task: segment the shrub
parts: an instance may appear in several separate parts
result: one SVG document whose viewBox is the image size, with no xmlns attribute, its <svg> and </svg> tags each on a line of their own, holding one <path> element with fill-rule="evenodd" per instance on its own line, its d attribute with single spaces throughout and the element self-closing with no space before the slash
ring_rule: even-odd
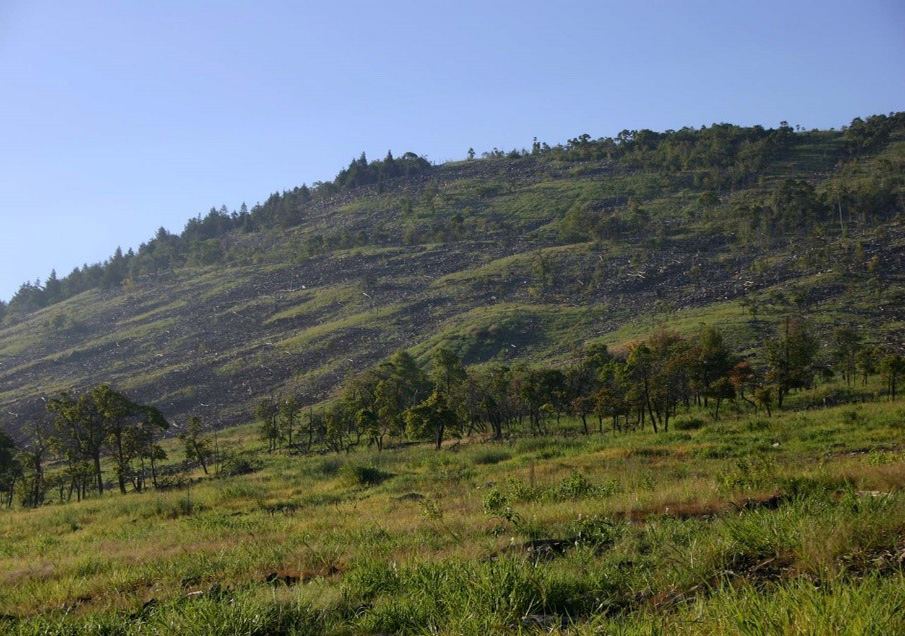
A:
<svg viewBox="0 0 905 636">
<path fill-rule="evenodd" d="M 338 475 L 343 466 L 342 460 L 338 458 L 327 458 L 319 462 L 313 467 L 312 472 L 317 475 L 325 477 L 333 477 Z"/>
<path fill-rule="evenodd" d="M 594 487 L 580 471 L 573 471 L 571 474 L 563 479 L 560 485 L 558 493 L 561 497 L 570 499 L 586 497 L 594 491 Z"/>
<path fill-rule="evenodd" d="M 722 475 L 720 479 L 720 485 L 725 491 L 740 490 L 753 490 L 765 487 L 776 482 L 776 463 L 767 457 L 755 455 L 751 457 L 739 459 L 734 467 Z"/>
<path fill-rule="evenodd" d="M 576 521 L 569 524 L 568 529 L 577 545 L 586 545 L 596 548 L 601 548 L 613 545 L 621 536 L 625 528 L 625 525 L 596 515 L 592 516 L 581 517 Z"/>
<path fill-rule="evenodd" d="M 508 499 L 504 493 L 494 487 L 485 495 L 482 502 L 484 514 L 491 516 L 499 516 L 509 505 Z"/>
<path fill-rule="evenodd" d="M 477 465 L 492 465 L 510 459 L 512 456 L 510 452 L 502 449 L 492 448 L 483 449 L 475 453 L 472 457 L 473 463 Z"/>
<path fill-rule="evenodd" d="M 750 432 L 760 432 L 768 430 L 770 427 L 770 422 L 766 420 L 762 419 L 755 419 L 753 420 L 749 420 L 746 425 L 746 429 Z"/>
<path fill-rule="evenodd" d="M 259 471 L 262 467 L 261 462 L 245 457 L 229 457 L 222 465 L 218 474 L 219 477 L 229 477 L 253 473 Z"/>
<path fill-rule="evenodd" d="M 378 485 L 390 476 L 375 467 L 359 465 L 352 463 L 346 463 L 342 468 L 340 472 L 344 482 L 352 486 L 357 486 L 368 487 Z"/>
<path fill-rule="evenodd" d="M 679 431 L 696 430 L 702 428 L 706 423 L 704 419 L 699 417 L 687 416 L 689 417 L 682 417 L 675 419 L 673 425 L 675 429 Z"/>
</svg>

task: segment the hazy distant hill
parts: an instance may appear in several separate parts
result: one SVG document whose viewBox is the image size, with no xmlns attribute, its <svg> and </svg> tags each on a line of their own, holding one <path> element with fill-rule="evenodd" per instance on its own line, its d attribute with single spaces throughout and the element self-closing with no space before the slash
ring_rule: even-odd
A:
<svg viewBox="0 0 905 636">
<path fill-rule="evenodd" d="M 355 160 L 333 182 L 276 194 L 250 210 L 216 210 L 189 223 L 181 235 L 161 233 L 135 253 L 118 253 L 107 262 L 34 287 L 26 285 L 7 307 L 0 335 L 0 420 L 11 427 L 41 410 L 42 395 L 107 381 L 179 420 L 191 412 L 224 424 L 246 417 L 253 399 L 269 392 L 296 392 L 305 401 L 323 401 L 347 373 L 361 369 L 404 347 L 423 359 L 442 342 L 458 350 L 469 364 L 566 360 L 588 339 L 620 346 L 663 322 L 680 331 L 694 330 L 702 322 L 716 323 L 739 349 L 756 345 L 783 314 L 806 313 L 822 328 L 845 323 L 869 328 L 868 338 L 900 347 L 905 329 L 905 117 L 899 114 L 856 121 L 844 132 L 718 126 L 661 133 L 627 130 L 614 140 L 579 137 L 555 148 L 536 143 L 529 151 L 493 152 L 484 158 L 434 166 L 411 154 L 379 161 Z"/>
</svg>

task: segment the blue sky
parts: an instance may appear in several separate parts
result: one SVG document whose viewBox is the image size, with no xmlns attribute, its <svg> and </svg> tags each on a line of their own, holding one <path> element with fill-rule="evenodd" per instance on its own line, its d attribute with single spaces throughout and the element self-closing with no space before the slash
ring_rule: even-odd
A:
<svg viewBox="0 0 905 636">
<path fill-rule="evenodd" d="M 364 149 L 371 158 L 412 150 L 435 161 L 463 158 L 470 145 L 477 150 L 530 146 L 533 136 L 553 144 L 585 132 L 595 136 L 613 135 L 625 128 L 663 129 L 720 122 L 773 125 L 782 120 L 812 128 L 840 127 L 856 116 L 905 110 L 905 4 L 899 1 L 821 2 L 424 2 L 303 2 L 0 0 L 0 298 L 9 298 L 22 282 L 108 257 L 118 245 L 135 248 L 161 226 L 179 232 L 188 218 L 225 203 L 230 209 L 264 200 L 271 192 L 330 178 Z"/>
</svg>

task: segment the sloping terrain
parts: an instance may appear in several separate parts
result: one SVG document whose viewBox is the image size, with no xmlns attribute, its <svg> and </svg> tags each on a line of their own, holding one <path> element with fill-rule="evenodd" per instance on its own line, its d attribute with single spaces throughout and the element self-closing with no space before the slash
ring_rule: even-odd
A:
<svg viewBox="0 0 905 636">
<path fill-rule="evenodd" d="M 551 161 L 529 156 L 477 160 L 436 166 L 428 172 L 323 197 L 308 206 L 304 220 L 293 227 L 248 233 L 232 232 L 217 239 L 229 257 L 210 267 L 187 267 L 133 277 L 117 288 L 89 290 L 0 328 L 0 419 L 10 430 L 42 410 L 42 396 L 105 381 L 158 406 L 176 422 L 193 413 L 221 426 L 243 420 L 256 399 L 273 392 L 296 392 L 306 404 L 323 401 L 348 373 L 359 371 L 399 349 L 409 349 L 424 361 L 439 343 L 454 347 L 468 364 L 567 360 L 589 339 L 621 346 L 663 322 L 680 331 L 695 330 L 702 321 L 718 324 L 738 350 L 754 347 L 784 314 L 805 313 L 826 330 L 843 323 L 869 329 L 869 339 L 887 345 L 901 343 L 905 327 L 905 228 L 895 219 L 785 235 L 777 230 L 768 240 L 740 237 L 738 214 L 730 222 L 723 217 L 741 196 L 763 196 L 784 179 L 798 177 L 818 186 L 838 177 L 839 135 L 801 133 L 799 141 L 760 171 L 760 177 L 744 187 L 714 190 L 698 178 L 707 171 L 634 169 L 610 160 Z M 608 238 L 566 231 L 577 213 L 604 219 L 620 215 L 646 220 Z M 869 178 L 874 162 L 901 156 L 905 142 L 895 136 L 856 168 Z"/>
</svg>

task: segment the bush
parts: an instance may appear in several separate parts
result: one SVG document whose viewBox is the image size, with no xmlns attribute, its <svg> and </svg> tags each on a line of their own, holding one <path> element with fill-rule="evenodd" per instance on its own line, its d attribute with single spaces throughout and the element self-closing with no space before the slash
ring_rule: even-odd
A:
<svg viewBox="0 0 905 636">
<path fill-rule="evenodd" d="M 776 466 L 773 460 L 764 456 L 755 455 L 750 457 L 739 459 L 734 467 L 725 472 L 720 478 L 720 486 L 724 491 L 743 490 L 754 490 L 777 484 Z"/>
<path fill-rule="evenodd" d="M 333 457 L 321 460 L 311 467 L 308 472 L 314 475 L 325 477 L 333 477 L 339 474 L 343 466 L 343 460 Z"/>
<path fill-rule="evenodd" d="M 625 525 L 596 515 L 592 516 L 582 517 L 568 525 L 568 530 L 577 545 L 586 545 L 596 548 L 610 547 L 621 537 L 625 529 Z"/>
<path fill-rule="evenodd" d="M 747 431 L 752 432 L 760 432 L 768 430 L 772 424 L 768 421 L 763 419 L 756 419 L 754 420 L 749 420 L 746 425 Z"/>
<path fill-rule="evenodd" d="M 473 454 L 472 459 L 473 463 L 477 465 L 492 465 L 510 459 L 512 456 L 510 452 L 502 449 L 494 448 L 490 448 L 486 449 L 483 449 Z"/>
<path fill-rule="evenodd" d="M 702 428 L 706 423 L 703 418 L 690 416 L 688 417 L 675 418 L 673 425 L 675 429 L 680 431 L 695 430 Z"/>
<path fill-rule="evenodd" d="M 262 467 L 261 463 L 252 459 L 244 457 L 231 457 L 223 462 L 218 474 L 219 477 L 230 477 L 249 474 L 259 471 Z"/>
<path fill-rule="evenodd" d="M 340 472 L 343 480 L 347 485 L 367 487 L 374 486 L 379 484 L 389 477 L 389 475 L 372 466 L 364 466 L 351 463 L 344 464 Z"/>
<path fill-rule="evenodd" d="M 561 483 L 559 489 L 559 496 L 563 498 L 572 499 L 585 497 L 593 493 L 594 487 L 583 474 L 577 471 L 573 471 L 570 475 L 564 478 Z"/>
</svg>

